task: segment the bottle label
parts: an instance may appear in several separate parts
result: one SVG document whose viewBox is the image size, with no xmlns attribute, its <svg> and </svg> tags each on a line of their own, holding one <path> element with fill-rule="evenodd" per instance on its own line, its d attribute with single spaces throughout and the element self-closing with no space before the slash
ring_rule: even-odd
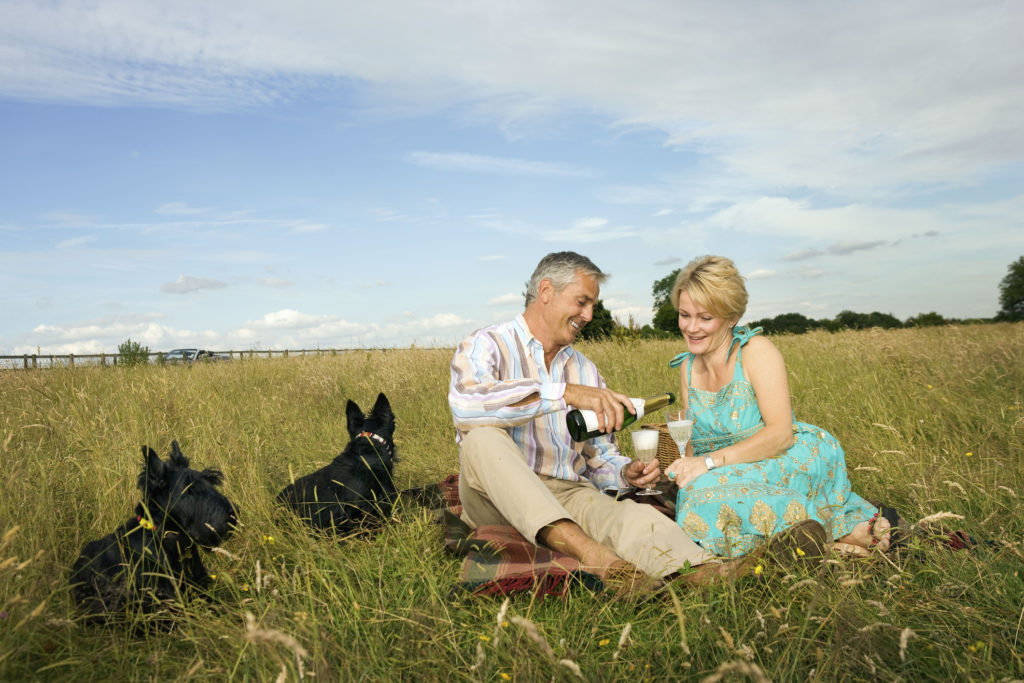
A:
<svg viewBox="0 0 1024 683">
<path fill-rule="evenodd" d="M 645 412 L 645 400 L 641 398 L 632 398 L 630 399 L 633 404 L 636 411 L 636 420 L 640 419 L 644 416 Z"/>
<path fill-rule="evenodd" d="M 597 416 L 595 411 L 591 410 L 580 410 L 580 413 L 584 419 L 587 433 L 596 432 L 599 427 Z M 635 419 L 641 419 L 644 415 L 645 400 L 641 398 L 629 398 L 636 411 Z M 627 411 L 625 417 L 633 418 Z"/>
</svg>

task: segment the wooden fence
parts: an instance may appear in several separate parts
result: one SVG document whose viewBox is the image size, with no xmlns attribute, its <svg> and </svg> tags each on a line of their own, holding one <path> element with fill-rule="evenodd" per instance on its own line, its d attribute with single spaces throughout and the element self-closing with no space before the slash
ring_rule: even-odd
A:
<svg viewBox="0 0 1024 683">
<path fill-rule="evenodd" d="M 97 354 L 40 354 L 0 355 L 0 369 L 31 369 L 55 367 L 75 367 L 76 365 L 103 366 L 120 364 L 120 353 L 101 353 Z M 326 349 L 215 351 L 217 355 L 225 356 L 229 359 L 267 359 L 275 357 L 318 355 L 335 355 L 346 352 L 376 350 L 377 349 Z M 150 352 L 148 356 L 148 363 L 160 363 L 165 352 Z M 215 361 L 201 360 L 200 362 L 217 362 Z"/>
</svg>

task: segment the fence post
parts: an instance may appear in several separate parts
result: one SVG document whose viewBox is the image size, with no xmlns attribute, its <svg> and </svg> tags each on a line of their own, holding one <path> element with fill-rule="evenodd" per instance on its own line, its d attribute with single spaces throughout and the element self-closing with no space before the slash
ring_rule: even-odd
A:
<svg viewBox="0 0 1024 683">
<path fill-rule="evenodd" d="M 36 354 L 32 354 L 32 366 L 35 370 L 38 366 L 38 359 Z"/>
<path fill-rule="evenodd" d="M 102 352 L 101 351 L 100 358 L 100 365 L 104 367 L 105 367 L 106 363 L 106 354 Z"/>
<path fill-rule="evenodd" d="M 74 354 L 72 353 L 70 354 L 69 355 L 69 366 L 73 368 L 75 366 L 74 359 Z"/>
<path fill-rule="evenodd" d="M 29 366 L 28 361 L 28 354 L 25 354 L 24 357 L 24 369 L 28 369 Z"/>
</svg>

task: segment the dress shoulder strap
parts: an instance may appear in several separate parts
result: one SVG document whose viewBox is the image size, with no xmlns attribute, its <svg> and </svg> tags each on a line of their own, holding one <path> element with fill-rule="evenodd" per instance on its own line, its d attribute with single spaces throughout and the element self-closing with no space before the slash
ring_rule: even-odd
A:
<svg viewBox="0 0 1024 683">
<path fill-rule="evenodd" d="M 742 347 L 754 337 L 763 332 L 763 327 L 750 328 L 747 326 L 737 326 L 733 328 L 733 337 L 730 344 L 729 353 L 731 353 L 733 347 L 738 344 L 737 356 L 734 373 L 734 378 L 742 378 L 742 372 L 741 364 L 742 354 Z"/>
<path fill-rule="evenodd" d="M 687 351 L 679 354 L 672 358 L 669 362 L 669 367 L 676 368 L 685 363 L 687 363 L 687 386 L 690 385 L 692 366 L 691 360 L 693 356 L 693 354 Z"/>
<path fill-rule="evenodd" d="M 693 355 L 689 351 L 678 354 L 669 361 L 669 366 L 673 368 L 677 368 L 685 362 Z"/>
</svg>

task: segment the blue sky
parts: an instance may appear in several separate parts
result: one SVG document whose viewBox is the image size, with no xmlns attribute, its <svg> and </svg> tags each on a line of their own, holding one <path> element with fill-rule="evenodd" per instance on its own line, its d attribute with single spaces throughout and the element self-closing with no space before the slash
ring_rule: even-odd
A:
<svg viewBox="0 0 1024 683">
<path fill-rule="evenodd" d="M 452 345 L 472 330 L 521 311 L 523 285 L 538 260 L 547 252 L 574 248 L 612 274 L 601 296 L 619 320 L 651 321 L 651 284 L 700 253 L 728 254 L 749 280 L 748 320 L 788 312 L 828 318 L 843 310 L 888 312 L 902 319 L 930 310 L 952 317 L 989 317 L 998 310 L 998 283 L 1024 250 L 1024 51 L 1018 47 L 1024 4 L 1008 2 L 780 2 L 380 0 L 375 3 L 93 0 L 89 2 L 0 0 L 0 354 L 113 352 L 128 337 L 157 350 L 199 345 L 220 350 Z"/>
</svg>

